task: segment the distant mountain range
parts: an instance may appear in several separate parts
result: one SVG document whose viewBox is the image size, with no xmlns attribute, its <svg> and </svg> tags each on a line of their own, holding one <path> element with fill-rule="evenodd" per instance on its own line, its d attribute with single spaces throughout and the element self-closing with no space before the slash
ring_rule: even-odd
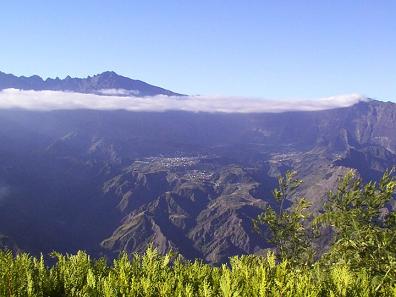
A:
<svg viewBox="0 0 396 297">
<path fill-rule="evenodd" d="M 365 180 L 378 180 L 384 170 L 396 164 L 396 103 L 366 100 L 347 107 L 328 110 L 246 114 L 173 111 L 165 112 L 130 112 L 122 110 L 71 110 L 37 111 L 18 109 L 0 109 L 0 247 L 45 254 L 55 250 L 69 253 L 83 248 L 95 255 L 116 256 L 122 249 L 131 252 L 144 250 L 151 242 L 163 252 L 173 248 L 189 259 L 198 258 L 211 263 L 223 263 L 229 256 L 250 253 L 259 253 L 270 245 L 254 232 L 251 221 L 265 205 L 274 203 L 271 192 L 276 185 L 278 176 L 288 170 L 296 170 L 304 182 L 299 193 L 311 201 L 315 211 L 321 210 L 326 192 L 336 186 L 337 180 L 350 169 L 356 169 Z M 105 89 L 139 90 L 139 95 L 176 94 L 172 92 L 128 79 L 111 72 L 107 72 L 87 79 L 43 80 L 39 77 L 17 78 L 11 75 L 0 74 L 0 88 L 70 90 L 81 92 L 98 92 Z"/>
<path fill-rule="evenodd" d="M 54 79 L 50 78 L 44 79 L 36 75 L 28 77 L 22 76 L 19 77 L 12 74 L 7 74 L 0 71 L 0 90 L 11 88 L 26 90 L 42 90 L 67 91 L 105 95 L 130 96 L 135 96 L 140 97 L 161 95 L 174 96 L 181 96 L 183 95 L 155 86 L 151 85 L 142 81 L 132 79 L 119 75 L 112 71 L 106 71 L 106 72 L 85 78 L 73 78 L 69 76 L 63 79 L 56 78 Z"/>
</svg>

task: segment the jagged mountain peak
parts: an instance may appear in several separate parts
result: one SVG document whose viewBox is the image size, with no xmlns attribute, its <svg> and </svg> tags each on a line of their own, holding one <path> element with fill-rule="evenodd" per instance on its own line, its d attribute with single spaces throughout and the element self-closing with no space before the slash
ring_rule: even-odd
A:
<svg viewBox="0 0 396 297">
<path fill-rule="evenodd" d="M 94 75 L 96 76 L 107 77 L 124 77 L 118 74 L 114 71 L 108 71 L 110 70 L 106 71 L 105 71 L 99 74 Z"/>
</svg>

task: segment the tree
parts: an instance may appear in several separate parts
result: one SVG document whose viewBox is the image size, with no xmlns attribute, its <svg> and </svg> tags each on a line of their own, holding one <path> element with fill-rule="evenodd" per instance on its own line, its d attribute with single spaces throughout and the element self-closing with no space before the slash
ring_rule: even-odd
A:
<svg viewBox="0 0 396 297">
<path fill-rule="evenodd" d="M 275 245 L 277 257 L 283 260 L 285 259 L 296 264 L 309 265 L 313 260 L 314 251 L 311 244 L 312 231 L 309 227 L 309 222 L 311 218 L 311 214 L 308 210 L 310 206 L 306 199 L 302 198 L 297 199 L 292 208 L 285 209 L 285 204 L 295 193 L 298 188 L 301 184 L 302 180 L 296 178 L 296 172 L 288 171 L 285 175 L 278 178 L 279 187 L 273 190 L 273 195 L 279 207 L 278 212 L 269 205 L 267 205 L 263 212 L 253 221 L 254 225 L 256 231 L 261 233 L 262 227 L 269 229 L 264 234 L 265 239 L 269 242 Z"/>
<path fill-rule="evenodd" d="M 309 209 L 309 203 L 303 198 L 297 199 L 293 206 L 288 209 L 284 209 L 285 201 L 290 199 L 302 181 L 295 178 L 296 172 L 287 172 L 285 177 L 279 177 L 279 188 L 274 190 L 273 195 L 279 205 L 279 211 L 275 211 L 271 206 L 267 206 L 264 210 L 254 221 L 255 230 L 262 230 L 263 225 L 269 229 L 266 235 L 267 241 L 275 245 L 277 256 L 282 260 L 286 259 L 293 264 L 306 265 L 314 263 L 314 257 L 313 239 L 317 236 L 329 236 L 329 234 L 321 234 L 321 230 L 330 228 L 332 230 L 330 247 L 323 254 L 315 264 L 325 269 L 344 264 L 352 270 L 357 271 L 365 270 L 370 275 L 378 278 L 377 290 L 386 282 L 393 282 L 396 278 L 396 213 L 393 206 L 396 187 L 395 170 L 393 169 L 385 172 L 382 178 L 378 183 L 373 181 L 365 184 L 355 171 L 351 170 L 340 180 L 336 191 L 328 193 L 327 200 L 320 214 L 315 217 Z"/>
<path fill-rule="evenodd" d="M 372 181 L 364 185 L 362 179 L 358 177 L 355 171 L 348 172 L 338 186 L 337 191 L 329 193 L 327 201 L 321 214 L 314 219 L 314 226 L 330 226 L 334 233 L 331 246 L 322 259 L 323 263 L 330 265 L 334 263 L 346 263 L 353 269 L 366 268 L 370 273 L 396 278 L 396 218 L 395 209 L 391 209 L 391 203 L 394 198 L 396 186 L 395 173 L 394 169 L 386 172 L 378 183 Z"/>
</svg>

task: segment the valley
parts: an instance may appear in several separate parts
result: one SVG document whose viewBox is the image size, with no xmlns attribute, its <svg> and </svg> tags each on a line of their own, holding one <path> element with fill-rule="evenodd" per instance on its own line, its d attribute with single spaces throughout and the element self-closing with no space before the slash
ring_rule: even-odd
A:
<svg viewBox="0 0 396 297">
<path fill-rule="evenodd" d="M 189 259 L 200 258 L 209 263 L 216 264 L 226 262 L 229 256 L 256 253 L 270 246 L 253 231 L 251 220 L 256 217 L 267 203 L 273 204 L 272 190 L 277 184 L 277 177 L 289 170 L 296 170 L 304 183 L 298 195 L 303 195 L 312 202 L 314 211 L 320 210 L 327 191 L 335 187 L 338 179 L 350 168 L 357 169 L 364 180 L 378 179 L 384 170 L 396 164 L 396 104 L 371 100 L 348 107 L 321 111 L 244 114 L 173 112 L 141 112 L 81 110 L 44 112 L 21 110 L 0 110 L 0 184 L 3 189 L 0 202 L 0 233 L 7 237 L 16 248 L 36 254 L 49 253 L 53 250 L 72 253 L 83 249 L 96 256 L 116 257 L 122 249 L 129 252 L 144 251 L 149 243 L 153 243 L 162 253 L 172 249 Z"/>
</svg>

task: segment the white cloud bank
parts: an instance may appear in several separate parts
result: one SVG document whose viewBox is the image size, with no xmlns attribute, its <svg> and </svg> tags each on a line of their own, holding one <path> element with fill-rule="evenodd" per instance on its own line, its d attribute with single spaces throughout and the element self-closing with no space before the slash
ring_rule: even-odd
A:
<svg viewBox="0 0 396 297">
<path fill-rule="evenodd" d="M 241 97 L 220 97 L 200 96 L 178 97 L 161 96 L 149 97 L 126 97 L 76 93 L 70 92 L 48 91 L 27 91 L 12 89 L 7 89 L 0 92 L 0 109 L 21 109 L 43 111 L 84 109 L 101 110 L 116 110 L 139 111 L 160 112 L 173 110 L 197 112 L 249 113 L 277 112 L 294 111 L 313 111 L 337 108 L 350 106 L 360 101 L 367 100 L 365 97 L 355 94 L 330 97 L 313 100 L 287 101 L 256 99 Z M 112 90 L 108 92 L 114 94 Z"/>
</svg>

